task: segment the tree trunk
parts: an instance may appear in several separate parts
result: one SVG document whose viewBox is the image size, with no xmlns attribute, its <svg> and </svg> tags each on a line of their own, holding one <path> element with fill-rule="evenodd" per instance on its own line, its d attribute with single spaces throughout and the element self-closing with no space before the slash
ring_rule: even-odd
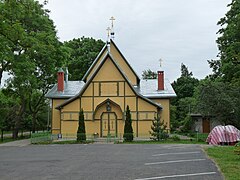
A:
<svg viewBox="0 0 240 180">
<path fill-rule="evenodd" d="M 36 115 L 37 114 L 33 113 L 32 118 L 32 133 L 35 133 L 36 129 Z"/>
<path fill-rule="evenodd" d="M 1 130 L 1 140 L 3 143 L 3 130 Z"/>
<path fill-rule="evenodd" d="M 18 134 L 19 128 L 15 127 L 13 131 L 13 139 L 17 139 L 18 138 Z"/>
<path fill-rule="evenodd" d="M 23 98 L 22 101 L 19 111 L 17 114 L 16 118 L 15 119 L 15 123 L 13 131 L 13 139 L 17 139 L 18 137 L 18 133 L 20 128 L 22 117 L 23 119 L 23 115 L 25 111 L 26 105 L 25 98 Z"/>
<path fill-rule="evenodd" d="M 0 69 L 0 84 L 1 86 L 1 82 L 3 74 L 3 69 Z"/>
</svg>

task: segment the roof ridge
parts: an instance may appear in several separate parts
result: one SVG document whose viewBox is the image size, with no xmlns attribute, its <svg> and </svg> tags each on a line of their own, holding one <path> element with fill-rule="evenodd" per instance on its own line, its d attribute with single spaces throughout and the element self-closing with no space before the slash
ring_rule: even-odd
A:
<svg viewBox="0 0 240 180">
<path fill-rule="evenodd" d="M 66 105 L 74 100 L 78 97 L 81 96 L 93 79 L 96 75 L 99 70 L 100 70 L 102 66 L 105 62 L 106 61 L 108 56 L 109 56 L 113 63 L 119 71 L 128 84 L 136 95 L 152 104 L 152 105 L 156 106 L 160 108 L 163 108 L 158 104 L 145 97 L 136 91 L 126 76 L 116 62 L 113 57 L 108 51 L 107 53 L 95 71 L 89 79 L 84 85 L 80 92 L 73 97 L 61 104 L 56 107 L 56 109 L 60 109 L 62 106 Z"/>
<path fill-rule="evenodd" d="M 134 74 L 137 78 L 137 83 L 138 85 L 140 81 L 140 77 L 138 75 L 129 63 L 125 57 L 121 52 L 115 43 L 111 38 L 110 40 L 114 46 L 115 46 L 117 50 L 124 60 Z"/>
<path fill-rule="evenodd" d="M 107 44 L 106 42 L 102 49 L 97 56 L 89 68 L 85 74 L 82 79 L 82 81 L 86 80 L 86 79 L 90 72 L 94 67 L 97 62 L 97 61 L 107 48 Z"/>
</svg>

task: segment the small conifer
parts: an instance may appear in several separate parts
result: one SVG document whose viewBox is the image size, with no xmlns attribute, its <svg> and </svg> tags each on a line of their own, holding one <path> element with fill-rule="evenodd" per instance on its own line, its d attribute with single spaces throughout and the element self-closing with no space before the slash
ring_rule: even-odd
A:
<svg viewBox="0 0 240 180">
<path fill-rule="evenodd" d="M 161 123 L 160 118 L 161 117 L 156 117 L 158 118 L 154 118 L 156 119 L 152 121 L 152 123 L 151 130 L 153 131 L 149 131 L 149 132 L 152 137 L 149 137 L 152 139 L 156 141 L 158 141 L 163 140 L 168 138 L 168 133 L 167 135 L 166 128 L 167 128 L 166 123 L 165 125 L 163 120 Z"/>
<path fill-rule="evenodd" d="M 79 114 L 79 124 L 77 134 L 77 140 L 78 142 L 82 142 L 86 141 L 86 133 L 85 129 L 84 114 L 83 110 L 82 108 Z"/>
<path fill-rule="evenodd" d="M 126 117 L 124 129 L 124 136 L 123 134 L 124 141 L 130 142 L 133 141 L 133 131 L 132 124 L 131 113 L 129 107 L 130 106 L 127 106 L 126 111 Z"/>
</svg>

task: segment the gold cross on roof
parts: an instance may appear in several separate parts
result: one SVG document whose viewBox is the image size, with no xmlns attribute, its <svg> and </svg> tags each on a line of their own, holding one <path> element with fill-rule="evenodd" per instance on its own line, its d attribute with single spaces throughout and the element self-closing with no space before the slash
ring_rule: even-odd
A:
<svg viewBox="0 0 240 180">
<path fill-rule="evenodd" d="M 112 22 L 111 21 L 112 25 L 111 23 L 113 29 L 113 22 L 115 20 L 117 20 L 112 16 L 110 19 Z"/>
<path fill-rule="evenodd" d="M 107 30 L 107 34 L 109 38 L 110 35 L 110 32 L 111 30 L 109 26 L 106 30 Z"/>
</svg>

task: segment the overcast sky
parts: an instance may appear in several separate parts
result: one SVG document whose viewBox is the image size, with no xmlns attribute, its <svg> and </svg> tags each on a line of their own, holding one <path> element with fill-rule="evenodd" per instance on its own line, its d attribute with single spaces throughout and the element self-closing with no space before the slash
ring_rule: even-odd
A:
<svg viewBox="0 0 240 180">
<path fill-rule="evenodd" d="M 115 34 L 115 42 L 126 58 L 135 70 L 141 76 L 143 69 L 151 69 L 155 71 L 159 70 L 159 58 L 163 59 L 163 68 L 166 76 L 171 82 L 177 79 L 180 75 L 180 66 L 182 62 L 186 65 L 196 78 L 201 79 L 212 72 L 207 63 L 207 59 L 216 59 L 218 51 L 216 43 L 216 33 L 220 27 L 216 25 L 218 20 L 225 15 L 228 10 L 227 6 L 232 0 L 67 0 L 49 0 L 49 4 L 45 7 L 51 11 L 50 17 L 54 22 L 56 26 L 60 40 L 64 41 L 85 36 L 106 41 L 107 37 L 106 28 L 111 25 L 109 18 L 114 15 L 116 21 L 114 22 Z"/>
</svg>

